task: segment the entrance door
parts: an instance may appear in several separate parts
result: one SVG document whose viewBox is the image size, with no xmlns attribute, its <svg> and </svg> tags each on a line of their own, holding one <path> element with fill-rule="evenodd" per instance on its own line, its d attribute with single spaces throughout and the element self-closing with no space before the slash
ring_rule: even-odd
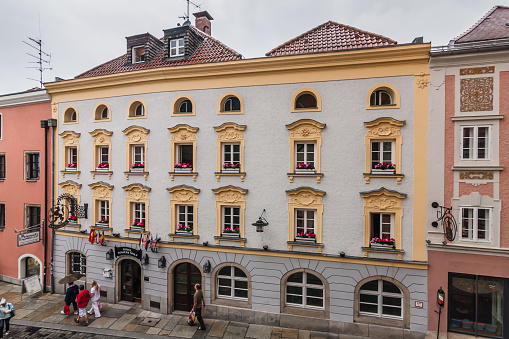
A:
<svg viewBox="0 0 509 339">
<path fill-rule="evenodd" d="M 175 310 L 190 311 L 193 305 L 193 297 L 195 292 L 194 287 L 195 284 L 200 283 L 201 285 L 201 272 L 197 267 L 190 263 L 183 263 L 176 266 L 174 270 L 174 298 L 175 304 L 174 306 Z"/>
<path fill-rule="evenodd" d="M 121 300 L 141 303 L 141 268 L 139 264 L 133 260 L 126 259 L 121 261 Z"/>
</svg>

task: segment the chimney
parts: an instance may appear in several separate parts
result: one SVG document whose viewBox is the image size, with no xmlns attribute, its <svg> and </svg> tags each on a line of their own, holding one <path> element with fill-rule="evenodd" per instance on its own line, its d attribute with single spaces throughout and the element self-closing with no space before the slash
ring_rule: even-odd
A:
<svg viewBox="0 0 509 339">
<path fill-rule="evenodd" d="M 211 35 L 211 22 L 209 21 L 213 20 L 213 19 L 210 14 L 206 11 L 200 11 L 202 12 L 193 13 L 196 19 L 195 20 L 195 27 L 200 30 L 207 34 Z"/>
</svg>

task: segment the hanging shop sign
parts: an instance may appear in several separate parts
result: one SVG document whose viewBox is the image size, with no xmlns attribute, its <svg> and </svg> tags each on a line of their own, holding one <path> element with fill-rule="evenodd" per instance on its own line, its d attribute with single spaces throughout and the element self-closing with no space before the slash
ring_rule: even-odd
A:
<svg viewBox="0 0 509 339">
<path fill-rule="evenodd" d="M 17 245 L 18 247 L 31 244 L 36 243 L 40 241 L 40 233 L 38 229 L 37 231 L 33 232 L 32 232 L 17 234 Z"/>
<path fill-rule="evenodd" d="M 142 256 L 142 250 L 137 250 L 133 248 L 127 247 L 119 247 L 115 246 L 115 256 L 118 257 L 124 255 L 132 256 L 140 260 L 141 260 Z"/>
<path fill-rule="evenodd" d="M 49 222 L 48 226 L 53 229 L 58 229 L 66 226 L 69 222 L 69 218 L 72 216 L 82 218 L 87 218 L 87 209 L 88 205 L 86 204 L 82 207 L 77 204 L 77 199 L 70 194 L 64 193 L 58 197 L 56 204 L 49 210 Z"/>
</svg>

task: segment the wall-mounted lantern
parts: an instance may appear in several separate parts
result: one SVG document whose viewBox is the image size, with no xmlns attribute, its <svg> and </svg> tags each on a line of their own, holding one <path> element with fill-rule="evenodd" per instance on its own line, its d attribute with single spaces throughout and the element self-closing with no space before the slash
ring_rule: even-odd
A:
<svg viewBox="0 0 509 339">
<path fill-rule="evenodd" d="M 142 259 L 142 265 L 148 265 L 149 263 L 149 258 L 148 254 L 145 254 Z"/>
<path fill-rule="evenodd" d="M 165 268 L 166 266 L 166 260 L 164 256 L 162 256 L 158 261 L 158 268 Z"/>
<path fill-rule="evenodd" d="M 204 272 L 206 273 L 210 273 L 211 269 L 211 265 L 209 260 L 208 260 L 204 263 L 203 268 Z"/>
<path fill-rule="evenodd" d="M 114 258 L 114 254 L 113 249 L 109 249 L 106 253 L 106 260 L 113 260 Z"/>
<path fill-rule="evenodd" d="M 256 232 L 263 232 L 263 227 L 268 226 L 269 223 L 268 222 L 264 217 L 265 213 L 266 213 L 265 209 L 263 209 L 262 213 L 257 221 L 255 223 L 251 224 L 256 227 Z"/>
</svg>

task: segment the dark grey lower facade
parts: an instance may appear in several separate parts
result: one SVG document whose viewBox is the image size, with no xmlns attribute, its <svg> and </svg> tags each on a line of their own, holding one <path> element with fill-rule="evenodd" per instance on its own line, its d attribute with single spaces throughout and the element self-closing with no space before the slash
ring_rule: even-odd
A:
<svg viewBox="0 0 509 339">
<path fill-rule="evenodd" d="M 190 311 L 194 283 L 201 282 L 207 303 L 205 317 L 302 329 L 371 336 L 379 338 L 425 338 L 427 330 L 427 271 L 424 264 L 422 269 L 400 267 L 395 263 L 380 261 L 381 265 L 362 264 L 363 258 L 344 258 L 316 255 L 316 261 L 303 253 L 258 251 L 246 249 L 183 244 L 182 248 L 158 246 L 156 253 L 142 248 L 142 258 L 126 253 L 107 258 L 107 254 L 115 253 L 115 246 L 140 250 L 140 246 L 132 240 L 105 241 L 105 246 L 90 243 L 87 237 L 75 233 L 59 232 L 55 235 L 53 267 L 54 282 L 70 273 L 81 270 L 87 275 L 82 281 L 88 285 L 95 279 L 101 287 L 103 300 L 114 304 L 122 300 L 139 302 L 144 309 L 162 313 L 170 313 L 176 310 Z M 64 294 L 64 286 L 56 284 L 56 292 Z M 160 259 L 164 256 L 166 263 L 162 264 Z"/>
</svg>

